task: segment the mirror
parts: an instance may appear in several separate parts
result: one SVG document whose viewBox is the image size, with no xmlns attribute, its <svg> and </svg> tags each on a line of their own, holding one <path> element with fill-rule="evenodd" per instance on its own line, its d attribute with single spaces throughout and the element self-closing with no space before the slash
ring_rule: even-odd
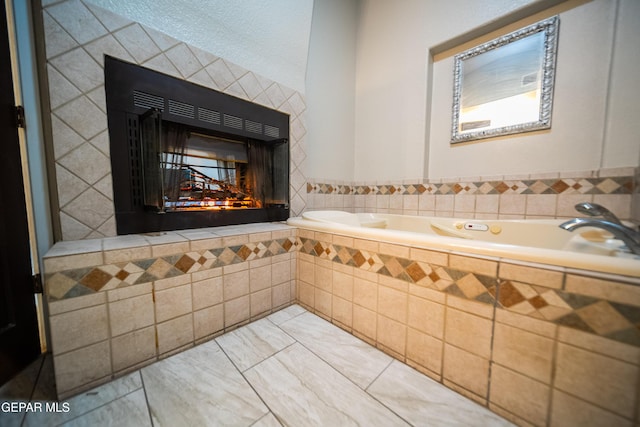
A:
<svg viewBox="0 0 640 427">
<path fill-rule="evenodd" d="M 550 128 L 557 39 L 559 21 L 557 16 L 542 21 L 460 53 L 454 57 L 454 99 L 453 106 L 452 143 L 456 143 L 473 140 Z"/>
</svg>

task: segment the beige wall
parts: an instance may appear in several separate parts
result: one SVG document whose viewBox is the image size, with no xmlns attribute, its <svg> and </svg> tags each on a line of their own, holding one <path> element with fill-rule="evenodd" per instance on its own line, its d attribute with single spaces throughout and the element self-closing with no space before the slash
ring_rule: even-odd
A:
<svg viewBox="0 0 640 427">
<path fill-rule="evenodd" d="M 637 31 L 632 23 L 638 21 L 638 8 L 632 0 L 593 0 L 560 14 L 560 33 L 552 128 L 549 132 L 452 147 L 449 143 L 450 133 L 453 71 L 451 58 L 435 63 L 431 73 L 428 65 L 430 49 L 508 14 L 519 7 L 539 2 L 514 2 L 498 0 L 479 2 L 408 1 L 394 4 L 377 0 L 362 1 L 358 26 L 357 45 L 354 181 L 377 182 L 388 180 L 424 179 L 597 170 L 604 168 L 637 166 L 640 149 L 625 113 L 632 107 L 633 87 L 622 83 L 628 80 L 629 70 L 637 68 L 637 58 L 630 53 Z"/>
</svg>

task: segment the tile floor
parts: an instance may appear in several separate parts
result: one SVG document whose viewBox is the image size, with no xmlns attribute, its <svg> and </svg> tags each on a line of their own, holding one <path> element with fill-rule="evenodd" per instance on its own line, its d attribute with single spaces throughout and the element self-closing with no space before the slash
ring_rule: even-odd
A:
<svg viewBox="0 0 640 427">
<path fill-rule="evenodd" d="M 206 426 L 232 425 L 237 426 L 340 426 L 351 425 L 374 426 L 418 425 L 433 426 L 506 426 L 511 424 L 483 407 L 448 389 L 297 305 L 293 305 L 262 319 L 220 336 L 213 340 L 153 364 L 58 404 L 58 412 L 46 407 L 56 403 L 51 357 L 42 358 L 0 389 L 0 426 L 10 426 Z M 31 402 L 31 408 L 11 413 L 10 402 Z"/>
</svg>

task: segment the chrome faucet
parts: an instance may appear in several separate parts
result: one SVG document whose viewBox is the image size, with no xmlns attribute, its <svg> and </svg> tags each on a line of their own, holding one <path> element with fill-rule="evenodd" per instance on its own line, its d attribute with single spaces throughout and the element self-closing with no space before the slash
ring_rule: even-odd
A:
<svg viewBox="0 0 640 427">
<path fill-rule="evenodd" d="M 558 225 L 564 229 L 570 231 L 583 227 L 593 227 L 603 229 L 613 234 L 615 238 L 622 240 L 631 252 L 640 255 L 640 232 L 633 229 L 622 224 L 615 215 L 606 209 L 598 205 L 586 203 L 582 203 L 575 206 L 577 210 L 592 216 L 602 216 L 606 219 L 592 218 L 575 218 Z"/>
<path fill-rule="evenodd" d="M 601 216 L 605 219 L 609 221 L 619 225 L 623 225 L 616 215 L 609 210 L 602 206 L 594 203 L 584 202 L 575 205 L 575 209 L 579 212 L 592 217 L 597 216 Z"/>
</svg>

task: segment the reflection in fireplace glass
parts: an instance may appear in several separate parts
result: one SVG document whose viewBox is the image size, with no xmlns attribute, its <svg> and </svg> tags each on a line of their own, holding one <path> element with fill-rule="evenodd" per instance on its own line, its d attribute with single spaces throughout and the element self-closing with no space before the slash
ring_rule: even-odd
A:
<svg viewBox="0 0 640 427">
<path fill-rule="evenodd" d="M 197 131 L 180 124 L 163 121 L 161 111 L 152 109 L 141 116 L 141 124 L 144 200 L 147 207 L 162 212 L 209 210 L 246 209 L 277 205 L 274 195 L 274 174 L 279 170 L 274 167 L 274 154 L 280 143 L 257 141 L 246 138 L 232 139 Z"/>
</svg>

